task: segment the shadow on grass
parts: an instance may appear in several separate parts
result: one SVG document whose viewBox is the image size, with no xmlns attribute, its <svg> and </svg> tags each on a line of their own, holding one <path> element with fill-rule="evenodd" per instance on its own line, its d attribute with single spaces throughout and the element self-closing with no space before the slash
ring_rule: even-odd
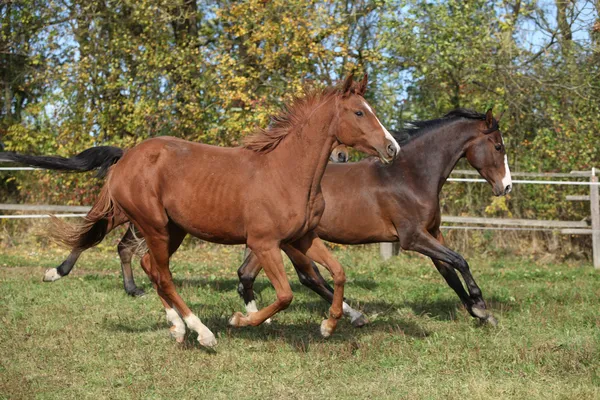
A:
<svg viewBox="0 0 600 400">
<path fill-rule="evenodd" d="M 205 278 L 181 278 L 173 277 L 173 281 L 177 287 L 208 287 L 213 290 L 222 292 L 223 291 L 237 290 L 239 281 L 236 279 L 225 279 L 219 278 L 215 279 Z M 348 285 L 356 286 L 368 290 L 373 290 L 377 288 L 378 284 L 372 280 L 362 279 L 353 279 Z M 258 279 L 254 285 L 254 290 L 257 294 L 268 287 L 272 287 L 270 283 L 262 279 Z M 295 291 L 305 287 L 296 280 L 292 280 L 290 283 L 291 287 Z"/>
<path fill-rule="evenodd" d="M 311 316 L 309 321 L 279 323 L 276 316 L 271 325 L 262 325 L 257 327 L 233 328 L 228 325 L 229 318 L 236 309 L 226 310 L 223 306 L 200 303 L 187 303 L 194 310 L 201 310 L 206 317 L 200 316 L 204 324 L 218 335 L 261 342 L 276 340 L 282 340 L 300 352 L 310 351 L 311 344 L 325 341 L 319 334 L 319 324 L 328 311 L 329 305 L 314 293 L 314 301 L 295 300 L 285 312 L 299 314 L 308 312 Z M 398 315 L 397 310 L 409 307 L 415 315 L 425 316 L 442 321 L 454 321 L 463 306 L 458 299 L 445 299 L 406 299 L 395 302 L 382 300 L 361 302 L 358 309 L 368 317 L 379 315 L 364 327 L 359 329 L 352 327 L 347 318 L 342 319 L 335 334 L 326 341 L 336 343 L 341 342 L 356 343 L 356 338 L 376 332 L 385 332 L 396 335 L 403 335 L 418 339 L 426 338 L 430 333 L 419 324 Z M 212 289 L 220 292 L 235 291 L 238 283 L 237 279 L 211 279 L 196 278 L 192 279 L 175 279 L 177 287 L 208 285 Z M 131 324 L 107 321 L 104 328 L 114 331 L 133 333 L 169 329 L 166 323 L 149 323 L 138 326 L 133 322 Z M 520 308 L 519 304 L 492 296 L 487 299 L 488 308 L 496 313 L 501 312 L 506 313 Z M 269 282 L 259 281 L 255 285 L 255 290 L 259 304 L 265 306 L 266 302 L 261 299 L 260 292 L 271 286 Z M 200 347 L 193 332 L 187 332 L 184 348 L 196 348 Z M 299 283 L 291 283 L 294 293 L 305 289 L 306 293 L 312 293 Z M 241 298 L 238 310 L 243 310 Z"/>
</svg>

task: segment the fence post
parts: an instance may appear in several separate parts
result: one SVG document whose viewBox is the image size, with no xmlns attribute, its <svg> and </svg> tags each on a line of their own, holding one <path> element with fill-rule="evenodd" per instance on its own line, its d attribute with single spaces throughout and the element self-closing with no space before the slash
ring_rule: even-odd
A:
<svg viewBox="0 0 600 400">
<path fill-rule="evenodd" d="M 380 243 L 380 255 L 383 259 L 384 261 L 389 259 L 390 258 L 395 255 L 398 255 L 400 251 L 400 246 L 398 242 L 384 242 Z"/>
<path fill-rule="evenodd" d="M 600 217 L 599 194 L 599 186 L 593 183 L 598 183 L 598 176 L 596 176 L 596 169 L 592 167 L 592 171 L 590 181 L 593 185 L 590 185 L 590 201 L 592 225 L 592 238 L 593 260 L 594 269 L 600 269 Z"/>
</svg>

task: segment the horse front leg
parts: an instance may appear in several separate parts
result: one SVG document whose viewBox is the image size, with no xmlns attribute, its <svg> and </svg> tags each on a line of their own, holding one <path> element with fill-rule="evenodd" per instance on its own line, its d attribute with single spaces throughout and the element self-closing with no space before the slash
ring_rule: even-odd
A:
<svg viewBox="0 0 600 400">
<path fill-rule="evenodd" d="M 292 262 L 301 283 L 308 288 L 315 292 L 331 305 L 334 295 L 334 290 L 325 280 L 321 274 L 316 264 L 299 250 L 289 244 L 281 247 L 286 253 Z M 368 319 L 360 312 L 352 308 L 344 300 L 343 305 L 343 314 L 351 319 L 351 324 L 357 328 L 361 327 L 368 323 Z"/>
<path fill-rule="evenodd" d="M 329 312 L 329 318 L 323 321 L 321 325 L 321 333 L 323 337 L 328 337 L 335 331 L 337 324 L 343 313 L 344 288 L 346 277 L 343 268 L 331 254 L 324 244 L 314 231 L 308 233 L 302 238 L 293 243 L 293 246 L 308 258 L 324 266 L 330 273 L 334 282 L 334 291 Z M 309 261 L 306 265 L 310 265 Z"/>
<path fill-rule="evenodd" d="M 254 326 L 259 325 L 280 311 L 287 308 L 293 299 L 293 294 L 285 273 L 279 243 L 255 243 L 249 240 L 248 244 L 252 250 L 257 259 L 258 263 L 262 265 L 264 270 L 275 289 L 277 298 L 273 303 L 266 307 L 255 312 L 250 312 L 245 316 L 239 312 L 234 313 L 229 322 L 233 327 Z"/>
<path fill-rule="evenodd" d="M 493 315 L 487 309 L 481 290 L 475 281 L 472 275 L 467 261 L 459 254 L 447 248 L 428 232 L 423 231 L 415 235 L 411 244 L 405 248 L 408 250 L 414 250 L 431 258 L 438 270 L 447 282 L 450 287 L 455 291 L 471 315 L 494 326 L 497 326 L 497 321 Z M 467 294 L 454 270 L 457 270 L 463 278 L 468 290 Z"/>
</svg>

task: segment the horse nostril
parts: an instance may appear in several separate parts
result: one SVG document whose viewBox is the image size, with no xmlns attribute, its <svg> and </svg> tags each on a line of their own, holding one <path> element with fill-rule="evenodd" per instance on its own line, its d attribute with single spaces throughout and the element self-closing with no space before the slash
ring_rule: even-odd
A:
<svg viewBox="0 0 600 400">
<path fill-rule="evenodd" d="M 342 163 L 346 161 L 346 155 L 344 153 L 340 153 L 338 156 L 338 161 Z"/>
<path fill-rule="evenodd" d="M 507 185 L 504 191 L 504 193 L 505 195 L 511 192 L 512 188 L 512 185 Z"/>
<path fill-rule="evenodd" d="M 396 149 L 394 145 L 390 142 L 387 147 L 386 149 L 389 156 L 393 158 L 396 154 Z"/>
</svg>

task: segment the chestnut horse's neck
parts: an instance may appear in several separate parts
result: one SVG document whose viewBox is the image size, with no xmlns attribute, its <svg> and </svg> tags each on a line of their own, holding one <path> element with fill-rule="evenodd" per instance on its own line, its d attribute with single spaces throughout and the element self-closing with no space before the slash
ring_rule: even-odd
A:
<svg viewBox="0 0 600 400">
<path fill-rule="evenodd" d="M 480 121 L 464 119 L 455 119 L 434 128 L 428 128 L 425 132 L 420 133 L 403 145 L 400 162 L 394 163 L 397 173 L 410 174 L 412 183 L 424 191 L 439 194 L 444 184 L 460 159 L 464 156 L 469 144 L 479 133 L 477 129 Z"/>
<path fill-rule="evenodd" d="M 337 105 L 335 97 L 332 97 L 315 106 L 314 111 L 298 126 L 292 127 L 287 136 L 266 156 L 275 161 L 274 165 L 278 165 L 278 174 L 288 187 L 290 182 L 294 182 L 293 189 L 304 193 L 308 192 L 309 199 L 313 198 L 315 194 L 319 192 L 320 183 L 333 147 L 337 144 L 336 131 L 338 126 Z"/>
</svg>

